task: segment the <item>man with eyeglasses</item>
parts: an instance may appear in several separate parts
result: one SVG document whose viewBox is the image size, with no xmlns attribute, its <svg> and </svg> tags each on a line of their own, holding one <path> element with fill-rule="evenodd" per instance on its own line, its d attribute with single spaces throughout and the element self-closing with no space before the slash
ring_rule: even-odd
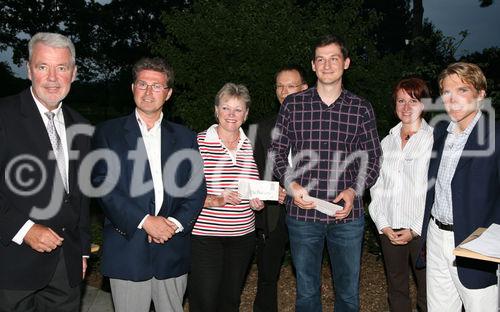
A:
<svg viewBox="0 0 500 312">
<path fill-rule="evenodd" d="M 253 308 L 255 312 L 260 311 L 278 311 L 277 302 L 277 284 L 288 238 L 285 222 L 286 211 L 283 203 L 285 195 L 285 190 L 280 188 L 280 198 L 279 203 L 270 203 L 266 204 L 266 209 L 256 212 L 256 232 L 258 237 L 256 258 L 257 256 L 258 275 L 257 292 Z M 261 179 L 270 180 L 276 180 L 272 178 L 272 159 L 267 160 L 268 154 L 268 150 L 271 144 L 272 136 L 272 132 L 276 122 L 276 114 L 270 118 L 263 120 L 257 124 L 257 130 L 254 145 L 254 156 L 259 172 Z M 304 79 L 304 74 L 303 69 L 298 66 L 290 65 L 281 68 L 275 75 L 275 88 L 277 98 L 281 106 L 289 94 L 300 92 L 307 89 L 308 86 Z"/>
<path fill-rule="evenodd" d="M 320 39 L 314 47 L 311 64 L 317 78 L 317 85 L 303 92 L 288 96 L 281 107 L 276 124 L 277 134 L 271 145 L 271 150 L 275 156 L 274 174 L 283 183 L 293 200 L 286 201 L 287 211 L 286 222 L 289 234 L 291 254 L 297 275 L 296 311 L 321 311 L 321 268 L 325 240 L 327 245 L 335 288 L 335 311 L 359 311 L 359 285 L 361 250 L 364 230 L 364 215 L 362 197 L 364 189 L 373 185 L 378 176 L 381 149 L 372 107 L 369 102 L 344 89 L 342 79 L 344 71 L 349 68 L 350 60 L 347 48 L 340 38 L 330 35 Z M 338 204 L 343 208 L 330 215 L 318 211 L 312 197 Z M 293 168 L 289 167 L 288 156 L 291 149 Z"/>
<path fill-rule="evenodd" d="M 161 58 L 143 58 L 134 65 L 132 91 L 136 107 L 135 111 L 127 116 L 107 121 L 97 127 L 93 142 L 93 149 L 116 155 L 115 161 L 100 161 L 95 165 L 92 175 L 92 181 L 95 187 L 106 186 L 108 179 L 118 176 L 117 181 L 109 193 L 102 195 L 98 200 L 105 213 L 102 261 L 102 274 L 109 277 L 115 312 L 148 312 L 152 299 L 156 311 L 183 311 L 182 302 L 187 283 L 187 274 L 190 262 L 190 232 L 204 202 L 206 191 L 201 158 L 198 152 L 195 133 L 180 125 L 167 121 L 162 112 L 163 105 L 172 96 L 173 69 Z"/>
</svg>

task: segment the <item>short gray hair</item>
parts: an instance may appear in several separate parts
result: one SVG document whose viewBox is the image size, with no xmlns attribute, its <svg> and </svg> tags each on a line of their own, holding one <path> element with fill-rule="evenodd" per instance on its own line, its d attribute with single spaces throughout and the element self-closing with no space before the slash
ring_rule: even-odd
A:
<svg viewBox="0 0 500 312">
<path fill-rule="evenodd" d="M 230 83 L 226 83 L 218 92 L 215 98 L 215 106 L 219 106 L 222 99 L 228 97 L 235 97 L 239 99 L 244 103 L 247 110 L 249 109 L 251 101 L 249 91 L 245 85 L 241 84 Z"/>
<path fill-rule="evenodd" d="M 166 75 L 167 81 L 167 87 L 172 88 L 174 81 L 174 72 L 171 66 L 167 62 L 167 61 L 162 58 L 158 57 L 149 58 L 145 56 L 135 63 L 132 70 L 133 77 L 133 81 L 135 82 L 139 73 L 144 70 L 150 70 L 162 73 Z"/>
<path fill-rule="evenodd" d="M 72 64 L 75 65 L 76 61 L 76 56 L 75 47 L 71 40 L 67 37 L 63 35 L 56 33 L 43 32 L 39 32 L 33 36 L 30 40 L 28 45 L 29 55 L 29 61 L 31 61 L 33 52 L 34 45 L 39 42 L 51 47 L 58 48 L 68 48 L 70 52 Z"/>
</svg>

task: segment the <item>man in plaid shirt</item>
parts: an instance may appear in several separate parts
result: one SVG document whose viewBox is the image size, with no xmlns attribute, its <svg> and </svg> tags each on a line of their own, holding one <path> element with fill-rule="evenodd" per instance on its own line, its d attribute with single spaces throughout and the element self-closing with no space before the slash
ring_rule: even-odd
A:
<svg viewBox="0 0 500 312">
<path fill-rule="evenodd" d="M 373 109 L 369 102 L 344 89 L 342 85 L 342 77 L 350 62 L 348 52 L 342 40 L 332 35 L 322 38 L 314 48 L 312 68 L 318 78 L 316 86 L 299 93 L 288 96 L 281 107 L 276 124 L 276 135 L 270 150 L 275 158 L 274 172 L 286 188 L 293 199 L 287 201 L 287 222 L 292 256 L 297 275 L 296 311 L 321 311 L 320 283 L 321 265 L 325 239 L 329 253 L 336 292 L 335 301 L 335 311 L 359 311 L 359 278 L 361 251 L 364 229 L 364 218 L 362 196 L 364 190 L 374 184 L 378 176 L 381 151 Z M 309 196 L 336 203 L 344 207 L 331 217 L 315 209 L 315 205 Z M 291 148 L 292 154 L 292 168 L 288 164 L 288 152 Z"/>
</svg>

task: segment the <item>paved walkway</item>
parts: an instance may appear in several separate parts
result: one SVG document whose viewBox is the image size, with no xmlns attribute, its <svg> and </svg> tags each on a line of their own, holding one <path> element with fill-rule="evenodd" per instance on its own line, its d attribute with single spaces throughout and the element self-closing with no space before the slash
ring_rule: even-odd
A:
<svg viewBox="0 0 500 312">
<path fill-rule="evenodd" d="M 112 303 L 111 294 L 100 289 L 87 285 L 85 288 L 82 299 L 82 303 L 81 312 L 114 312 L 113 304 Z"/>
</svg>

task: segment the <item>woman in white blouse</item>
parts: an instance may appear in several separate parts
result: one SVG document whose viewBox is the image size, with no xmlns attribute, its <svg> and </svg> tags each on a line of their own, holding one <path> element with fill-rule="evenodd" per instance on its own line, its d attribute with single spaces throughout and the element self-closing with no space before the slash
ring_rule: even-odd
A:
<svg viewBox="0 0 500 312">
<path fill-rule="evenodd" d="M 369 206 L 369 212 L 380 234 L 381 244 L 387 278 L 389 307 L 391 311 L 412 311 L 409 289 L 409 281 L 410 267 L 414 275 L 417 286 L 417 311 L 426 311 L 425 269 L 416 269 L 415 264 L 420 241 L 420 237 L 425 206 L 425 199 L 427 187 L 427 174 L 433 141 L 433 129 L 422 117 L 424 106 L 422 99 L 430 97 L 429 91 L 424 81 L 417 78 L 410 78 L 399 81 L 393 91 L 396 114 L 400 121 L 382 141 L 383 156 L 380 175 L 376 183 L 371 189 L 371 196 L 372 200 Z"/>
</svg>

